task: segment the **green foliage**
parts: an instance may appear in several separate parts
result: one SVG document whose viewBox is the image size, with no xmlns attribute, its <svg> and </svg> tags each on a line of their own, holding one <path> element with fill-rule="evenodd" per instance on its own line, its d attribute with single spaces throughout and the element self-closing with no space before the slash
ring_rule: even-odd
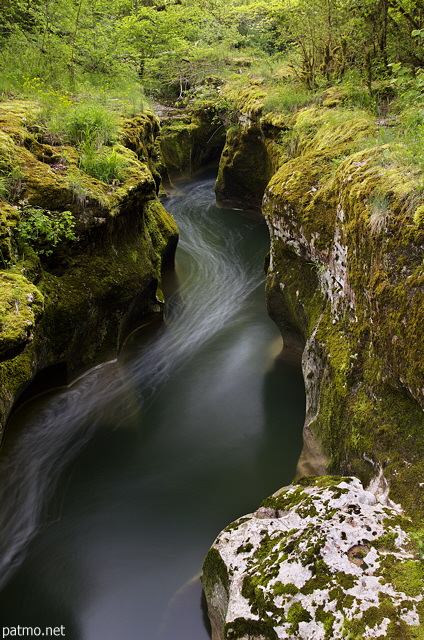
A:
<svg viewBox="0 0 424 640">
<path fill-rule="evenodd" d="M 263 0 L 189 0 L 185 2 L 158 0 L 140 3 L 129 0 L 114 0 L 108 3 L 91 0 L 45 2 L 17 0 L 1 0 L 3 25 L 0 29 L 0 93 L 7 95 L 23 88 L 23 76 L 42 79 L 46 86 L 78 93 L 84 85 L 96 86 L 106 81 L 133 88 L 142 81 L 147 90 L 157 96 L 179 97 L 203 82 L 207 75 L 236 73 L 249 74 L 249 68 L 237 67 L 236 60 L 247 56 L 256 62 L 280 59 L 284 53 L 285 75 L 294 76 L 311 90 L 342 81 L 348 72 L 356 69 L 370 96 L 375 92 L 374 81 L 396 72 L 394 65 L 400 64 L 411 71 L 424 67 L 422 11 L 418 2 L 412 0 L 407 6 L 375 0 L 363 2 L 343 0 L 298 0 L 295 4 L 272 0 L 266 4 Z M 361 101 L 364 97 L 359 91 L 353 99 Z"/>
<path fill-rule="evenodd" d="M 388 65 L 391 67 L 393 76 L 391 80 L 392 86 L 396 88 L 398 93 L 398 103 L 401 108 L 406 108 L 412 106 L 422 106 L 424 95 L 424 69 L 419 69 L 414 72 L 408 67 L 398 62 Z"/>
<path fill-rule="evenodd" d="M 270 95 L 266 100 L 264 104 L 264 112 L 292 112 L 311 102 L 314 96 L 313 92 L 312 92 L 302 85 L 297 84 L 287 83 L 282 86 L 278 92 Z"/>
<path fill-rule="evenodd" d="M 75 225 L 75 221 L 70 211 L 54 212 L 30 206 L 24 206 L 22 209 L 22 215 L 14 231 L 18 242 L 31 245 L 35 249 L 38 254 L 49 256 L 52 252 L 54 247 L 64 240 L 75 240 L 76 237 L 73 230 Z"/>
<path fill-rule="evenodd" d="M 64 121 L 66 139 L 72 144 L 78 145 L 83 143 L 87 143 L 99 146 L 112 144 L 116 141 L 118 134 L 118 121 L 116 115 L 109 109 L 95 103 L 82 103 L 77 105 L 69 111 Z"/>
<path fill-rule="evenodd" d="M 97 144 L 89 139 L 80 146 L 81 153 L 79 163 L 79 167 L 82 171 L 95 178 L 109 184 L 115 181 L 122 182 L 125 177 L 126 171 L 128 167 L 128 161 L 114 149 L 103 146 L 99 148 Z"/>
<path fill-rule="evenodd" d="M 63 143 L 78 145 L 87 141 L 93 142 L 99 146 L 106 144 L 113 144 L 118 139 L 118 115 L 110 107 L 88 96 L 79 101 L 67 91 L 54 89 L 45 84 L 41 78 L 26 79 L 24 83 L 24 89 L 29 93 L 36 96 L 41 107 L 40 112 L 37 116 L 36 120 L 43 123 L 47 134 Z"/>
</svg>

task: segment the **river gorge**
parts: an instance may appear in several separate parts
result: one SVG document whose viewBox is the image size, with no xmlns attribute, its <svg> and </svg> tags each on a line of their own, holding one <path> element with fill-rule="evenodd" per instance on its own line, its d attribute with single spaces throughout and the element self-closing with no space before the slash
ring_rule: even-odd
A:
<svg viewBox="0 0 424 640">
<path fill-rule="evenodd" d="M 178 194 L 164 202 L 181 229 L 175 270 L 166 274 L 167 305 L 164 325 L 156 329 L 139 328 L 128 337 L 116 361 L 99 366 L 74 382 L 69 389 L 51 392 L 21 406 L 12 417 L 2 457 L 2 562 L 3 588 L 0 606 L 0 620 L 6 625 L 66 625 L 66 638 L 146 640 L 206 639 L 198 578 L 204 556 L 220 529 L 294 477 L 301 447 L 304 412 L 304 394 L 299 355 L 289 351 L 282 356 L 281 334 L 266 313 L 263 262 L 269 243 L 266 225 L 229 210 L 218 210 L 214 205 L 213 178 L 180 185 Z"/>
<path fill-rule="evenodd" d="M 148 638 L 206 640 L 210 631 L 201 597 L 200 573 L 214 640 L 348 639 L 385 637 L 406 640 L 419 638 L 423 613 L 421 545 L 423 467 L 422 304 L 422 209 L 419 188 L 398 169 L 382 171 L 380 147 L 364 144 L 377 125 L 371 115 L 344 108 L 341 92 L 327 89 L 319 99 L 288 116 L 263 111 L 265 95 L 256 84 L 240 92 L 227 132 L 212 109 L 174 112 L 161 124 L 151 111 L 123 120 L 116 151 L 132 161 L 126 181 L 110 186 L 83 174 L 84 198 L 75 195 L 76 152 L 63 167 L 56 159 L 67 150 L 40 141 L 26 129 L 26 106 L 15 102 L 0 111 L 6 141 L 0 152 L 25 169 L 21 208 L 2 202 L 1 246 L 10 266 L 2 271 L 3 321 L 0 337 L 1 426 L 8 420 L 0 467 L 2 492 L 1 527 L 2 592 L 0 618 L 4 625 L 66 626 L 68 637 L 84 640 Z M 53 203 L 74 216 L 76 233 L 45 256 L 38 242 L 23 246 L 14 230 L 29 205 L 41 212 Z M 179 179 L 219 160 L 218 173 L 186 182 Z M 165 183 L 169 196 L 159 201 Z"/>
</svg>

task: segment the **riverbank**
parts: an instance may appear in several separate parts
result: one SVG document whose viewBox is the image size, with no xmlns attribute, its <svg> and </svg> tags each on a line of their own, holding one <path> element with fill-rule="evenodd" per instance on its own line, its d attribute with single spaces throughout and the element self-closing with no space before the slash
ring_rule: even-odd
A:
<svg viewBox="0 0 424 640">
<path fill-rule="evenodd" d="M 13 404 L 39 372 L 54 365 L 56 381 L 64 384 L 89 367 L 115 356 L 121 343 L 134 324 L 162 314 L 161 269 L 164 262 L 171 262 L 177 239 L 177 226 L 158 200 L 160 166 L 157 153 L 158 118 L 147 112 L 131 119 L 121 119 L 116 135 L 120 138 L 107 152 L 119 163 L 126 163 L 122 177 L 110 180 L 93 177 L 91 170 L 82 166 L 83 149 L 65 143 L 46 132 L 41 136 L 37 129 L 37 104 L 21 101 L 0 103 L 1 134 L 0 143 L 0 160 L 3 173 L 7 175 L 0 205 L 3 220 L 1 235 L 3 268 L 1 272 L 2 320 L 0 339 L 1 356 L 0 371 L 0 424 L 2 429 Z M 96 152 L 99 162 L 105 152 L 102 148 Z M 91 126 L 88 112 L 86 126 Z"/>
</svg>

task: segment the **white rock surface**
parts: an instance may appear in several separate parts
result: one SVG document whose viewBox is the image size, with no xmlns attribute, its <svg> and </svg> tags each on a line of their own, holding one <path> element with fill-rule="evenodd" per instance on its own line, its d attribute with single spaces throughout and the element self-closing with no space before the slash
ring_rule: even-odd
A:
<svg viewBox="0 0 424 640">
<path fill-rule="evenodd" d="M 423 595 L 416 578 L 415 563 L 421 563 L 414 555 L 414 547 L 399 523 L 403 523 L 401 508 L 364 489 L 357 478 L 304 478 L 268 498 L 258 510 L 227 527 L 218 537 L 213 546 L 215 557 L 217 551 L 227 572 L 226 586 L 222 584 L 222 577 L 211 575 L 210 563 L 206 562 L 203 579 L 210 615 L 214 619 L 214 597 L 218 584 L 221 598 L 220 609 L 221 624 L 215 624 L 213 640 L 232 640 L 237 638 L 326 640 L 350 637 L 367 638 L 413 638 L 423 612 Z M 411 570 L 415 577 L 408 583 Z M 396 636 L 398 627 L 404 635 Z M 225 592 L 226 604 L 221 600 Z"/>
</svg>

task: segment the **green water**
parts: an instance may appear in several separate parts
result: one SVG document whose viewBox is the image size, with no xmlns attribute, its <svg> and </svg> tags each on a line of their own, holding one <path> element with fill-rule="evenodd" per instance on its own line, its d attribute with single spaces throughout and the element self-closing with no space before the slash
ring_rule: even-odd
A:
<svg viewBox="0 0 424 640">
<path fill-rule="evenodd" d="M 282 354 L 280 333 L 266 314 L 263 265 L 269 242 L 266 226 L 231 211 L 217 210 L 213 204 L 213 178 L 182 186 L 182 193 L 164 203 L 178 221 L 181 237 L 177 252 L 176 273 L 168 277 L 166 323 L 154 332 L 141 329 L 129 337 L 118 360 L 96 368 L 69 388 L 44 395 L 16 412 L 1 459 L 0 541 L 3 585 L 0 597 L 0 626 L 63 626 L 66 640 L 209 640 L 198 577 L 203 558 L 218 532 L 234 519 L 257 508 L 262 499 L 292 480 L 300 452 L 305 400 L 299 358 L 292 353 Z"/>
</svg>

